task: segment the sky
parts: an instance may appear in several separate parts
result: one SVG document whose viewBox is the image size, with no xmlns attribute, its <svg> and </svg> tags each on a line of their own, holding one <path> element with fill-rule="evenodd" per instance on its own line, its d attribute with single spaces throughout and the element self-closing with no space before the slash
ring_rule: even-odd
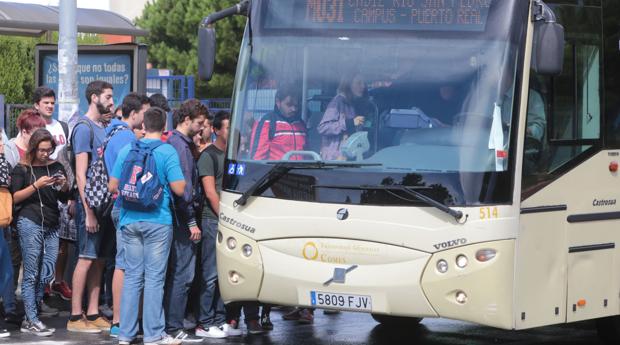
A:
<svg viewBox="0 0 620 345">
<path fill-rule="evenodd" d="M 80 8 L 87 8 L 102 9 L 109 10 L 109 0 L 77 0 L 77 6 Z M 60 0 L 8 0 L 8 2 L 25 3 L 29 3 L 45 5 L 58 6 Z"/>
</svg>

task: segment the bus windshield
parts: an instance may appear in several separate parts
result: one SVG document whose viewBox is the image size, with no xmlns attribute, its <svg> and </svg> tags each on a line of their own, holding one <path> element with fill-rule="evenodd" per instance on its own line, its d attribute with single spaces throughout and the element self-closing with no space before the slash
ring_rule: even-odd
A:
<svg viewBox="0 0 620 345">
<path fill-rule="evenodd" d="M 284 160 L 346 161 L 370 164 L 362 169 L 330 169 L 329 178 L 324 176 L 319 183 L 332 184 L 343 176 L 355 176 L 357 184 L 384 184 L 387 177 L 396 183 L 403 183 L 401 176 L 416 175 L 423 185 L 431 183 L 431 176 L 450 176 L 459 181 L 464 174 L 485 176 L 507 173 L 512 156 L 510 144 L 517 89 L 519 60 L 522 54 L 528 2 L 515 0 L 421 1 L 347 1 L 272 0 L 255 3 L 251 26 L 246 32 L 240 57 L 234 98 L 229 160 L 258 166 Z M 463 186 L 457 186 L 450 199 L 455 203 L 467 202 Z M 236 177 L 228 189 L 242 190 L 244 176 L 229 170 Z M 472 195 L 480 195 L 480 188 L 492 188 L 477 182 Z M 410 3 L 410 8 L 394 7 Z M 334 15 L 321 10 L 335 10 Z M 395 18 L 385 20 L 386 13 Z M 313 169 L 307 175 L 317 175 Z"/>
</svg>

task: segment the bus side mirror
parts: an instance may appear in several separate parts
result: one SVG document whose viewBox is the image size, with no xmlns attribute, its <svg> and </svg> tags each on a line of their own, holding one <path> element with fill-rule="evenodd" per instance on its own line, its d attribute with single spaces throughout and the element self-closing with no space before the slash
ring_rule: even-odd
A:
<svg viewBox="0 0 620 345">
<path fill-rule="evenodd" d="M 198 33 L 198 75 L 201 80 L 210 81 L 213 75 L 214 70 L 216 51 L 216 33 L 214 28 L 210 27 L 204 27 L 200 26 Z"/>
<path fill-rule="evenodd" d="M 532 68 L 537 74 L 555 76 L 561 74 L 563 69 L 564 53 L 564 30 L 563 26 L 555 22 L 549 22 L 539 21 L 534 24 L 534 34 L 532 58 Z"/>
</svg>

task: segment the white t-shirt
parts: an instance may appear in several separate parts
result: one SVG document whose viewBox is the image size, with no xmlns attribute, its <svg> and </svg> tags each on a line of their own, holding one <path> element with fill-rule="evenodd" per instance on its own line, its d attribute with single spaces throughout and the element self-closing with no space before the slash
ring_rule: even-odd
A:
<svg viewBox="0 0 620 345">
<path fill-rule="evenodd" d="M 46 125 L 46 129 L 51 133 L 56 143 L 56 148 L 54 152 L 50 155 L 50 159 L 56 160 L 59 152 L 66 145 L 68 140 L 62 127 L 61 123 L 54 119 L 52 119 L 52 123 Z"/>
</svg>

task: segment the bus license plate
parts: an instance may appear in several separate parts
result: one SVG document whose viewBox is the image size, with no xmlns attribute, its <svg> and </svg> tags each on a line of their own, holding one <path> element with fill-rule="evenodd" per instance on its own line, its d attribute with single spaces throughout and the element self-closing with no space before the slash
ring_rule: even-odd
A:
<svg viewBox="0 0 620 345">
<path fill-rule="evenodd" d="M 316 291 L 310 291 L 311 304 L 312 306 L 321 307 L 325 307 L 364 311 L 372 311 L 372 300 L 370 296 L 333 293 L 328 293 Z"/>
</svg>

